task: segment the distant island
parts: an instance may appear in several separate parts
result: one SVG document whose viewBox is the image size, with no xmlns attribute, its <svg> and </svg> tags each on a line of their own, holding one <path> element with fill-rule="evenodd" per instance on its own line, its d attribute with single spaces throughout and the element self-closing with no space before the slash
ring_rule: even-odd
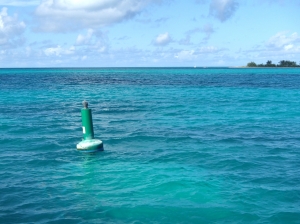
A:
<svg viewBox="0 0 300 224">
<path fill-rule="evenodd" d="M 265 63 L 267 64 L 257 64 L 254 62 L 249 62 L 247 65 L 247 67 L 300 67 L 300 62 L 299 65 L 295 62 L 293 61 L 283 60 L 281 61 L 277 64 L 273 64 L 272 61 L 269 60 Z"/>
</svg>

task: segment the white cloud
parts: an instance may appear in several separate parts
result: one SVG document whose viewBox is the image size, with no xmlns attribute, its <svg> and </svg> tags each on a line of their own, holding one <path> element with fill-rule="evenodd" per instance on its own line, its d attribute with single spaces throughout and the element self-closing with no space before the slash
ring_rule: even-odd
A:
<svg viewBox="0 0 300 224">
<path fill-rule="evenodd" d="M 198 27 L 187 31 L 186 34 L 185 38 L 180 40 L 178 43 L 182 45 L 189 45 L 194 44 L 191 41 L 192 34 L 193 35 L 197 33 L 204 33 L 205 35 L 206 36 L 202 39 L 205 41 L 208 41 L 211 36 L 215 31 L 212 25 L 211 24 L 207 24 L 202 27 L 203 28 Z"/>
<path fill-rule="evenodd" d="M 107 51 L 109 47 L 108 40 L 107 36 L 103 33 L 99 31 L 96 31 L 92 29 L 88 29 L 86 33 L 87 34 L 79 34 L 77 37 L 75 45 L 77 46 L 83 54 L 92 54 L 103 53 L 107 52 Z"/>
<path fill-rule="evenodd" d="M 198 51 L 198 52 L 203 54 L 204 53 L 215 53 L 220 51 L 221 50 L 213 46 L 207 46 L 205 47 L 201 47 Z"/>
<path fill-rule="evenodd" d="M 293 49 L 294 46 L 291 44 L 287 44 L 289 45 L 284 46 L 284 49 L 287 51 Z"/>
<path fill-rule="evenodd" d="M 78 45 L 85 45 L 89 44 L 93 36 L 94 32 L 94 30 L 92 29 L 88 29 L 87 34 L 85 35 L 79 34 L 77 38 L 76 43 Z"/>
<path fill-rule="evenodd" d="M 96 28 L 122 21 L 122 20 L 132 18 L 142 10 L 149 3 L 158 0 L 146 0 L 142 1 L 138 0 L 90 0 L 86 1 L 74 0 L 44 0 L 37 8 L 35 12 L 39 20 L 39 25 L 36 30 L 48 32 L 57 32 L 61 31 L 65 32 L 71 30 L 77 30 L 83 28 Z"/>
<path fill-rule="evenodd" d="M 161 34 L 160 34 L 157 36 L 154 42 L 155 45 L 164 46 L 170 43 L 172 40 L 168 32 L 165 33 Z"/>
<path fill-rule="evenodd" d="M 175 59 L 176 58 L 180 60 L 192 60 L 196 58 L 196 55 L 194 55 L 195 51 L 193 50 L 183 50 L 181 51 L 175 55 Z"/>
<path fill-rule="evenodd" d="M 267 47 L 270 49 L 288 51 L 299 51 L 300 49 L 300 36 L 295 32 L 289 35 L 289 33 L 285 32 L 280 32 L 275 35 L 271 37 L 267 43 Z"/>
<path fill-rule="evenodd" d="M 218 53 L 224 49 L 220 49 L 213 46 L 205 46 L 195 50 L 182 50 L 177 53 L 176 53 L 174 57 L 181 60 L 189 61 L 197 59 L 198 57 L 202 57 L 205 56 L 205 57 L 213 55 L 217 56 L 216 52 L 217 53 Z"/>
<path fill-rule="evenodd" d="M 19 22 L 17 17 L 16 15 L 12 17 L 8 15 L 7 10 L 7 8 L 3 7 L 0 13 L 0 46 L 6 46 L 15 47 L 19 43 L 23 42 L 23 40 L 21 36 L 25 30 L 26 26 L 24 22 Z"/>
<path fill-rule="evenodd" d="M 58 45 L 57 47 L 53 47 L 47 48 L 44 50 L 44 54 L 47 56 L 59 56 L 59 57 L 63 55 L 69 55 L 74 54 L 75 50 L 75 47 L 73 46 L 68 49 L 65 49 Z"/>
<path fill-rule="evenodd" d="M 298 61 L 299 56 L 300 52 L 300 35 L 296 32 L 292 33 L 286 32 L 279 32 L 268 39 L 263 47 L 258 45 L 253 47 L 253 49 L 246 51 L 242 54 L 247 56 L 247 58 L 256 58 L 262 62 L 269 60 L 275 61 L 286 60 Z"/>
<path fill-rule="evenodd" d="M 211 15 L 223 22 L 227 20 L 233 15 L 236 10 L 238 6 L 238 2 L 235 0 L 212 0 L 210 6 L 210 15 Z"/>
</svg>

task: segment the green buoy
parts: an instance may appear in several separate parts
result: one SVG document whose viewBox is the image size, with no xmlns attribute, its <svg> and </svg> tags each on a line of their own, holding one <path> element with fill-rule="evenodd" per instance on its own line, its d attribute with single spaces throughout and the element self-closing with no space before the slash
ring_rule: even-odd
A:
<svg viewBox="0 0 300 224">
<path fill-rule="evenodd" d="M 102 141 L 97 139 L 94 139 L 94 132 L 93 127 L 92 114 L 91 109 L 88 108 L 88 103 L 87 101 L 83 101 L 83 107 L 81 110 L 82 122 L 83 136 L 83 140 L 79 143 L 77 145 L 77 150 L 84 152 L 91 152 L 102 151 L 104 150 Z"/>
</svg>

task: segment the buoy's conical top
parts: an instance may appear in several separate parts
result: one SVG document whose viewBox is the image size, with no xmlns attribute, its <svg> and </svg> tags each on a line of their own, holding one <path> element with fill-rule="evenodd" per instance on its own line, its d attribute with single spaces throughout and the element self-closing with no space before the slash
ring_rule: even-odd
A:
<svg viewBox="0 0 300 224">
<path fill-rule="evenodd" d="M 88 102 L 84 100 L 82 103 L 84 108 L 88 108 Z"/>
</svg>

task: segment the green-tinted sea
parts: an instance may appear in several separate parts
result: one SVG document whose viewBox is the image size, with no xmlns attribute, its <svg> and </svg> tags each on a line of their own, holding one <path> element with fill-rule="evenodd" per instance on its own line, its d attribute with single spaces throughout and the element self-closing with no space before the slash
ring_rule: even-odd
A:
<svg viewBox="0 0 300 224">
<path fill-rule="evenodd" d="M 0 223 L 77 223 L 244 223 L 300 223 L 300 69 L 185 68 L 51 68 L 47 69 L 0 69 Z M 87 100 L 93 113 L 95 137 L 104 141 L 104 151 L 90 154 L 76 151 L 76 144 L 82 140 L 81 111 L 83 100 Z"/>
</svg>

